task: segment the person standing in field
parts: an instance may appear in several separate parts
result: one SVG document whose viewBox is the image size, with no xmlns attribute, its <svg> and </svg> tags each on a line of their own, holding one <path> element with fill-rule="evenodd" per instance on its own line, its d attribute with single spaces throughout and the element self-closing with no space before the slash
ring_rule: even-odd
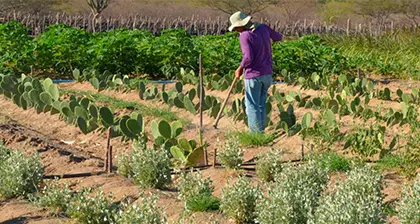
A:
<svg viewBox="0 0 420 224">
<path fill-rule="evenodd" d="M 269 88 L 272 84 L 273 64 L 271 40 L 276 41 L 280 41 L 283 39 L 283 35 L 275 31 L 267 25 L 254 22 L 251 21 L 252 17 L 241 12 L 237 12 L 230 16 L 231 25 L 229 28 L 229 32 L 234 30 L 240 33 L 240 42 L 243 58 L 239 66 L 235 72 L 235 77 L 240 78 L 245 70 L 245 98 L 246 112 L 248 119 L 248 125 L 251 133 L 264 133 L 267 121 L 266 108 L 266 102 Z"/>
</svg>

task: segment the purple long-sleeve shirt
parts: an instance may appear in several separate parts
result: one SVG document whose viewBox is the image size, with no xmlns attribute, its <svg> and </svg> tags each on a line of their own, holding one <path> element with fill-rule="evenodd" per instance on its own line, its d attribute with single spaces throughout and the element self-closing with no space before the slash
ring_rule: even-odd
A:
<svg viewBox="0 0 420 224">
<path fill-rule="evenodd" d="M 264 24 L 259 24 L 255 30 L 249 30 L 243 31 L 240 35 L 240 43 L 242 51 L 243 57 L 242 61 L 240 65 L 244 68 L 245 72 L 245 79 L 250 79 L 266 75 L 273 75 L 273 66 L 272 51 L 271 40 L 276 41 L 280 41 L 283 39 L 283 35 L 275 31 L 268 26 Z"/>
</svg>

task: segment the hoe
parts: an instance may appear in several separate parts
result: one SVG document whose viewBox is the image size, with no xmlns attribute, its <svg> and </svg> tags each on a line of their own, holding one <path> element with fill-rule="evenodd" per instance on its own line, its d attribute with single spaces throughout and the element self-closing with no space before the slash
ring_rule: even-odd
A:
<svg viewBox="0 0 420 224">
<path fill-rule="evenodd" d="M 217 128 L 218 123 L 221 118 L 222 113 L 232 92 L 233 89 L 238 79 L 236 76 L 235 77 L 228 91 L 228 93 L 226 98 L 221 107 L 219 112 L 213 125 L 213 126 L 216 130 Z"/>
</svg>

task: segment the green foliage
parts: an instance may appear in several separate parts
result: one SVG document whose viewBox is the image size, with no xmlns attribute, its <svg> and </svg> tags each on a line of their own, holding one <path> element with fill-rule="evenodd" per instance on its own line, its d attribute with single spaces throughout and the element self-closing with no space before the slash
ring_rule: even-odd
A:
<svg viewBox="0 0 420 224">
<path fill-rule="evenodd" d="M 325 169 L 329 172 L 341 171 L 339 172 L 347 171 L 351 169 L 351 160 L 341 155 L 334 151 L 326 151 L 328 152 L 313 155 L 313 157 L 311 154 L 311 159 L 315 161 L 318 165 L 319 166 Z"/>
<path fill-rule="evenodd" d="M 354 131 L 347 135 L 346 136 L 346 140 L 345 149 L 350 147 L 351 151 L 359 154 L 363 156 L 370 156 L 374 155 L 378 153 L 382 153 L 384 142 L 385 130 L 387 129 L 383 126 L 379 126 L 375 128 L 374 126 L 370 126 L 370 127 L 366 129 L 362 127 L 363 128 L 358 128 Z"/>
<path fill-rule="evenodd" d="M 259 186 L 251 186 L 251 182 L 248 178 L 241 176 L 232 184 L 230 184 L 222 190 L 221 209 L 226 215 L 234 219 L 235 219 L 236 223 L 251 223 L 255 220 L 256 216 L 255 212 L 257 204 L 256 201 L 263 196 Z"/>
<path fill-rule="evenodd" d="M 13 71 L 19 73 L 29 73 L 31 70 L 30 66 L 33 65 L 34 61 L 35 61 L 33 49 L 33 38 L 28 35 L 28 28 L 23 26 L 22 24 L 14 21 L 6 23 L 0 25 L 0 73 L 2 72 Z"/>
<path fill-rule="evenodd" d="M 154 120 L 151 123 L 151 131 L 154 138 L 154 143 L 155 147 L 161 147 L 163 146 L 166 150 L 170 150 L 171 147 L 176 145 L 177 144 L 177 140 L 176 139 L 182 132 L 183 126 L 181 122 L 179 121 L 174 121 L 171 123 L 166 122 L 168 121 L 162 120 L 158 122 Z"/>
<path fill-rule="evenodd" d="M 374 167 L 377 169 L 382 170 L 397 170 L 403 165 L 404 161 L 404 159 L 402 155 L 398 154 L 388 154 L 384 156 L 384 157 L 377 161 L 377 162 Z"/>
<path fill-rule="evenodd" d="M 116 29 L 103 33 L 99 33 L 93 36 L 90 41 L 91 46 L 88 51 L 89 55 L 94 59 L 91 62 L 92 68 L 96 69 L 101 72 L 107 70 L 112 73 L 129 74 L 133 72 L 149 72 L 150 66 L 152 61 L 149 54 L 151 46 L 151 34 L 145 31 L 136 30 L 132 31 L 121 29 Z"/>
<path fill-rule="evenodd" d="M 138 204 L 128 205 L 124 205 L 116 217 L 116 223 L 135 223 L 156 224 L 160 224 L 167 223 L 167 221 L 163 210 L 156 205 L 158 198 L 155 196 L 146 196 L 141 194 L 140 197 L 141 198 L 139 202 L 135 202 Z"/>
<path fill-rule="evenodd" d="M 311 223 L 342 223 L 346 224 L 355 223 L 384 223 L 384 218 L 381 209 L 383 197 L 380 184 L 381 176 L 375 171 L 368 167 L 359 167 L 349 172 L 345 183 L 340 183 L 336 191 L 326 196 L 324 200 L 322 200 L 314 218 Z"/>
<path fill-rule="evenodd" d="M 204 154 L 204 146 L 197 146 L 196 140 L 192 140 L 188 141 L 188 140 L 184 138 L 180 138 L 177 142 L 177 145 L 171 147 L 170 150 L 172 156 L 182 165 L 187 166 L 191 166 L 198 165 L 199 162 L 203 160 Z"/>
<path fill-rule="evenodd" d="M 187 198 L 186 204 L 186 208 L 187 206 L 188 210 L 202 212 L 214 211 L 219 210 L 220 204 L 220 200 L 214 196 L 212 195 L 203 195 L 201 194 L 188 199 Z"/>
<path fill-rule="evenodd" d="M 240 62 L 241 58 L 241 52 L 240 48 L 239 39 L 234 33 L 228 33 L 222 36 L 213 35 L 209 35 L 201 36 L 193 38 L 195 46 L 198 51 L 202 53 L 203 63 L 203 68 L 209 68 L 204 71 L 208 74 L 228 74 L 232 70 L 231 65 Z"/>
<path fill-rule="evenodd" d="M 150 148 L 146 148 L 145 144 L 140 145 L 138 141 L 134 141 L 133 144 L 131 167 L 132 177 L 135 183 L 140 185 L 141 187 L 146 188 L 151 187 L 159 189 L 163 188 L 167 184 L 171 183 L 171 172 L 170 168 L 172 164 L 168 156 L 167 151 L 162 149 L 156 150 Z"/>
<path fill-rule="evenodd" d="M 222 164 L 223 167 L 230 169 L 238 169 L 242 164 L 243 160 L 242 155 L 243 157 L 243 150 L 240 148 L 239 139 L 234 137 L 232 138 L 228 138 L 225 143 L 225 147 L 224 147 L 223 151 L 218 151 L 217 153 L 217 157 L 218 161 Z"/>
<path fill-rule="evenodd" d="M 54 180 L 46 182 L 44 187 L 38 194 L 34 196 L 31 200 L 38 205 L 54 210 L 55 213 L 66 212 L 68 206 L 71 200 L 72 200 L 73 194 L 70 190 L 68 185 L 60 185 L 58 180 Z"/>
<path fill-rule="evenodd" d="M 347 59 L 343 57 L 341 51 L 326 44 L 317 36 L 311 35 L 313 36 L 305 36 L 296 41 L 286 42 L 273 45 L 274 74 L 281 74 L 281 70 L 284 69 L 297 77 L 308 77 L 315 72 L 319 74 L 325 74 L 327 75 L 340 73 L 349 69 Z"/>
<path fill-rule="evenodd" d="M 324 150 L 329 148 L 337 141 L 341 140 L 342 136 L 339 129 L 339 125 L 335 118 L 334 112 L 330 109 L 323 111 L 321 115 L 320 114 L 320 119 L 316 121 L 313 127 L 306 128 L 302 130 L 301 134 L 304 139 L 309 138 L 314 142 L 315 147 L 319 150 Z"/>
<path fill-rule="evenodd" d="M 38 69 L 45 70 L 54 69 L 56 73 L 64 75 L 72 72 L 74 68 L 81 67 L 86 67 L 89 65 L 90 57 L 85 53 L 89 47 L 88 44 L 90 37 L 89 33 L 81 29 L 73 28 L 64 24 L 58 24 L 56 25 L 52 25 L 47 28 L 47 31 L 38 36 L 36 40 L 36 44 L 35 53 L 38 64 L 36 65 Z"/>
<path fill-rule="evenodd" d="M 195 172 L 192 169 L 191 172 L 182 173 L 180 179 L 178 183 L 179 194 L 179 198 L 184 201 L 187 209 L 193 211 L 204 211 L 217 210 L 220 204 L 219 200 L 212 195 L 214 188 L 212 180 L 209 178 L 204 179 L 199 171 Z"/>
<path fill-rule="evenodd" d="M 408 140 L 403 153 L 403 159 L 402 166 L 401 168 L 404 175 L 410 179 L 414 179 L 417 174 L 417 171 L 420 166 L 420 134 L 417 130 L 417 127 L 413 127 L 411 131 L 412 131 L 410 135 L 408 136 Z"/>
<path fill-rule="evenodd" d="M 115 215 L 117 214 L 118 208 L 116 205 L 110 204 L 113 198 L 110 193 L 107 198 L 102 190 L 96 192 L 93 196 L 89 196 L 92 190 L 89 189 L 83 189 L 80 193 L 73 196 L 68 206 L 66 214 L 70 216 L 71 218 L 76 220 L 81 223 L 102 224 L 115 223 Z"/>
<path fill-rule="evenodd" d="M 166 108 L 158 107 L 154 107 L 150 105 L 144 105 L 134 101 L 128 101 L 109 96 L 99 93 L 94 93 L 90 91 L 81 91 L 69 90 L 65 90 L 62 92 L 77 96 L 85 96 L 93 101 L 98 104 L 106 104 L 109 108 L 114 110 L 119 109 L 128 109 L 132 110 L 133 109 L 144 116 L 150 116 L 164 119 L 169 121 L 180 120 L 185 123 L 186 121 L 182 119 L 178 118 L 178 116 L 173 112 Z M 112 112 L 110 110 L 111 114 L 107 113 L 105 117 L 109 117 L 106 122 L 114 122 L 110 120 Z"/>
<path fill-rule="evenodd" d="M 333 35 L 325 35 L 321 37 L 329 44 L 342 49 L 343 53 L 351 65 L 364 73 L 390 75 L 397 78 L 410 78 L 419 79 L 420 75 L 420 63 L 415 59 L 419 57 L 418 51 L 414 50 L 420 43 L 417 37 L 419 33 L 415 32 L 397 32 L 393 34 L 387 34 L 379 36 L 361 35 L 353 35 L 349 36 L 343 35 L 339 36 Z M 376 5 L 383 5 L 381 3 Z"/>
<path fill-rule="evenodd" d="M 129 154 L 122 152 L 124 153 L 120 153 L 117 158 L 118 158 L 118 168 L 117 173 L 123 176 L 128 178 L 132 177 L 133 173 L 131 166 L 131 157 Z"/>
<path fill-rule="evenodd" d="M 419 179 L 414 182 L 414 183 L 411 188 L 406 187 L 403 192 L 401 201 L 400 206 L 398 210 L 398 216 L 400 220 L 401 224 L 403 224 L 420 223 L 420 210 L 418 209 L 420 206 L 420 179 Z"/>
<path fill-rule="evenodd" d="M 328 176 L 326 170 L 318 166 L 314 162 L 310 162 L 308 165 L 299 167 L 286 167 L 283 171 L 276 179 L 274 183 L 268 186 L 268 196 L 259 201 L 257 207 L 257 221 L 261 223 L 306 223 L 314 215 L 316 207 L 318 206 L 320 194 L 326 186 L 328 180 Z"/>
<path fill-rule="evenodd" d="M 204 179 L 200 171 L 198 171 L 194 172 L 192 169 L 190 172 L 182 173 L 181 175 L 178 183 L 179 197 L 181 200 L 186 201 L 191 198 L 198 195 L 212 195 L 214 188 L 212 180 L 209 178 Z"/>
<path fill-rule="evenodd" d="M 266 182 L 270 182 L 273 181 L 276 176 L 279 175 L 283 168 L 282 165 L 282 151 L 280 150 L 271 149 L 271 150 L 265 153 L 266 154 L 259 155 L 257 160 L 256 167 L 256 173 L 259 178 Z"/>
<path fill-rule="evenodd" d="M 265 146 L 273 142 L 275 137 L 274 136 L 273 134 L 257 133 L 250 133 L 246 131 L 240 132 L 239 130 L 238 132 L 234 132 L 230 134 L 233 136 L 239 138 L 240 143 L 241 145 L 246 147 L 249 146 Z"/>
<path fill-rule="evenodd" d="M 21 151 L 15 150 L 9 150 L 4 146 L 0 144 L 0 177 L 0 197 L 7 198 L 11 198 L 23 195 L 24 196 L 35 191 L 42 180 L 44 172 L 43 167 L 39 159 L 38 154 L 33 154 L 32 156 L 28 156 L 24 155 Z"/>
<path fill-rule="evenodd" d="M 91 35 L 82 30 L 61 24 L 50 26 L 48 30 L 36 39 L 31 38 L 26 27 L 16 22 L 10 22 L 0 25 L 0 53 L 0 60 L 7 71 L 23 72 L 29 73 L 31 66 L 43 73 L 64 74 L 68 73 L 78 66 L 96 69 L 100 72 L 108 71 L 114 74 L 130 74 L 135 72 L 150 75 L 155 78 L 175 78 L 180 72 L 182 68 L 198 72 L 197 60 L 199 51 L 203 54 L 203 64 L 208 75 L 230 74 L 232 70 L 231 64 L 238 64 L 241 59 L 239 40 L 236 33 L 229 33 L 222 36 L 209 35 L 192 37 L 186 31 L 179 29 L 164 30 L 160 36 L 154 36 L 149 32 L 142 30 L 134 30 L 118 29 Z M 283 68 L 287 74 L 285 78 L 293 82 L 297 81 L 300 77 L 309 78 L 315 73 L 319 75 L 319 80 L 323 80 L 324 76 L 341 73 L 349 73 L 357 69 L 371 73 L 391 74 L 398 77 L 412 77 L 419 78 L 420 64 L 414 59 L 419 58 L 414 46 L 418 46 L 417 33 L 398 33 L 393 35 L 373 36 L 358 35 L 354 36 L 322 36 L 322 40 L 316 36 L 306 36 L 294 41 L 275 43 L 273 47 L 274 74 L 282 74 Z M 216 89 L 226 89 L 227 79 L 212 87 Z M 334 20 L 337 10 L 327 10 L 332 13 L 327 20 Z M 238 83 L 238 87 L 233 92 L 240 92 L 242 84 Z M 328 3 L 332 5 L 349 5 L 346 3 Z"/>
<path fill-rule="evenodd" d="M 194 44 L 192 39 L 190 35 L 184 30 L 180 29 L 170 29 L 168 30 L 162 31 L 161 35 L 154 40 L 153 45 L 153 56 L 157 59 L 159 67 L 160 72 L 167 78 L 175 77 L 176 74 L 179 73 L 181 67 L 184 68 L 192 68 L 196 70 L 197 68 L 198 51 L 194 48 Z"/>
</svg>

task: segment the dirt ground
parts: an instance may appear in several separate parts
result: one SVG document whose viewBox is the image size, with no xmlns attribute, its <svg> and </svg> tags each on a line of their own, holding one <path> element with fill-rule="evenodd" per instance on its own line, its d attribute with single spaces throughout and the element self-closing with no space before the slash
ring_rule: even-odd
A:
<svg viewBox="0 0 420 224">
<path fill-rule="evenodd" d="M 39 152 L 47 176 L 52 175 L 84 173 L 96 173 L 103 170 L 103 161 L 106 145 L 106 133 L 95 132 L 85 135 L 76 127 L 68 125 L 56 115 L 42 114 L 36 114 L 33 109 L 23 111 L 11 102 L 0 97 L 0 138 L 10 149 L 22 150 L 28 153 Z M 158 205 L 162 207 L 167 214 L 169 222 L 177 222 L 183 212 L 183 202 L 177 199 L 176 187 L 172 186 L 165 190 L 142 190 L 131 181 L 116 174 L 101 174 L 80 178 L 64 179 L 60 181 L 72 183 L 72 189 L 80 189 L 86 187 L 102 188 L 105 193 L 112 192 L 116 201 L 121 200 L 126 195 L 137 199 L 140 191 L 158 195 L 160 199 Z M 71 223 L 72 221 L 64 217 L 58 217 L 47 210 L 35 206 L 21 199 L 0 200 L 0 223 Z M 209 161 L 213 161 L 213 150 L 221 146 L 216 140 L 224 141 L 228 132 L 236 130 L 246 130 L 246 126 L 241 123 L 235 123 L 229 118 L 222 118 L 219 124 L 219 129 L 215 130 L 212 126 L 214 120 L 205 116 L 204 123 L 204 132 L 205 138 L 209 143 Z M 274 142 L 272 146 L 262 147 L 245 148 L 244 160 L 248 161 L 254 158 L 258 153 L 267 151 L 271 147 L 284 149 L 283 161 L 301 159 L 301 149 L 303 142 L 299 136 L 292 137 L 281 137 Z M 386 187 L 383 191 L 386 195 L 385 201 L 393 201 L 399 198 L 405 179 L 395 173 L 391 172 L 385 174 Z M 202 171 L 203 175 L 212 179 L 215 186 L 215 195 L 220 196 L 222 188 L 226 186 L 228 178 L 237 174 L 218 168 L 210 168 Z M 192 121 L 190 125 L 184 129 L 182 136 L 191 139 L 198 139 L 197 132 L 199 117 L 180 110 L 175 110 L 179 116 L 185 117 Z M 221 223 L 234 223 L 221 213 L 196 213 L 193 217 L 194 223 L 208 223 L 217 220 Z M 131 101 L 139 101 L 137 93 L 124 93 L 112 91 L 104 91 L 103 94 Z M 394 91 L 399 88 L 406 92 L 411 90 L 412 86 L 420 86 L 419 83 L 392 82 L 386 86 Z M 113 139 L 112 143 L 115 157 L 121 152 L 130 150 L 131 145 Z M 60 87 L 76 90 L 94 90 L 89 84 L 72 84 L 60 85 Z M 298 88 L 280 85 L 276 88 L 281 91 L 299 90 Z M 340 122 L 349 126 L 354 125 L 349 117 L 344 117 Z M 296 112 L 298 119 L 307 111 L 297 107 Z M 302 91 L 304 95 L 316 96 L 320 92 L 310 91 Z M 215 91 L 208 93 L 221 98 L 225 97 L 224 93 Z M 141 101 L 142 104 L 165 106 L 153 101 Z M 393 223 L 398 223 L 398 219 L 390 216 L 387 220 Z M 387 106 L 396 106 L 392 103 L 378 101 L 377 104 L 383 103 Z M 330 181 L 335 182 L 335 175 L 341 174 L 334 174 Z M 305 147 L 305 155 L 310 150 Z M 250 177 L 255 173 L 249 172 Z"/>
</svg>

